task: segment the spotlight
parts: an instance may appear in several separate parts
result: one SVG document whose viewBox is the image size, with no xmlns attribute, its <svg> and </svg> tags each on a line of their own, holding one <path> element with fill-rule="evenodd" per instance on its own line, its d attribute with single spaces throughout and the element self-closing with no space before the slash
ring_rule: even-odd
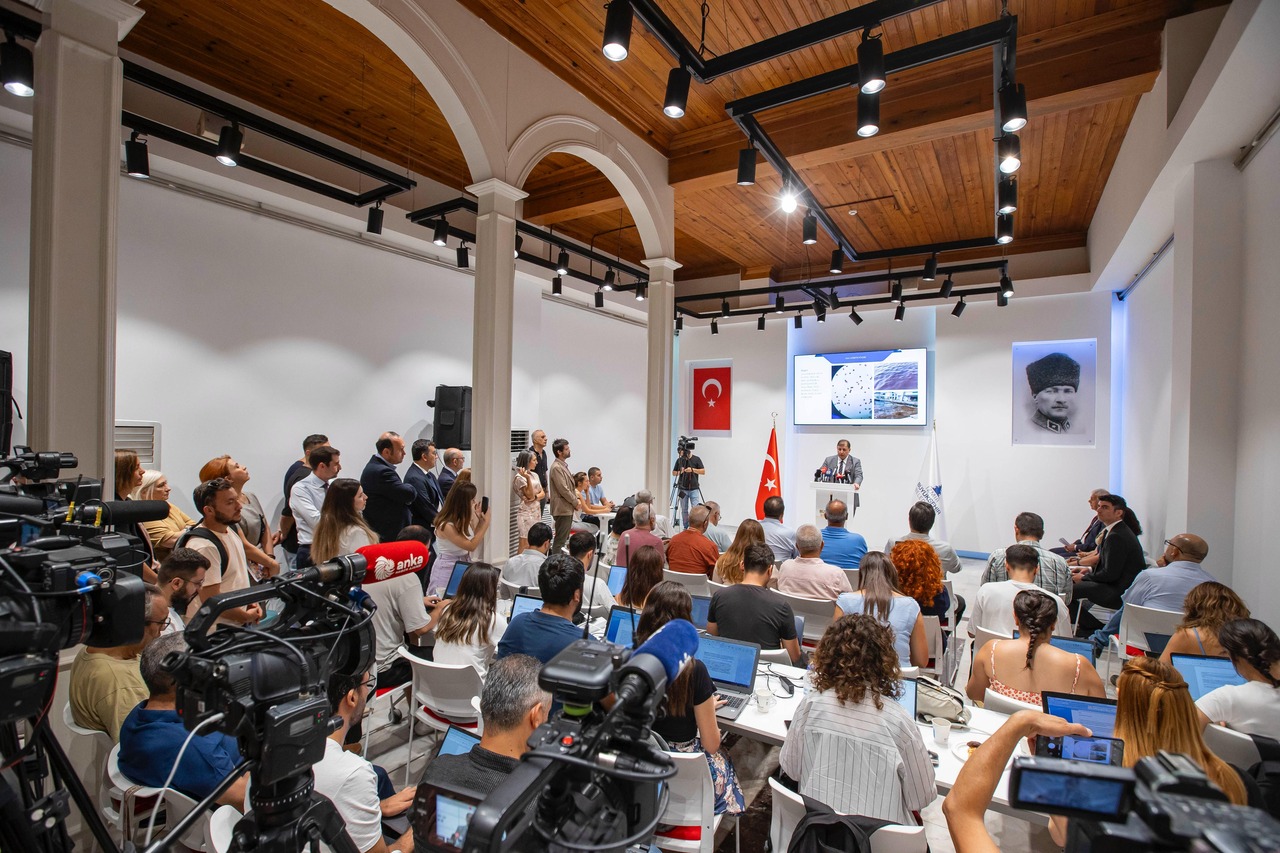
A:
<svg viewBox="0 0 1280 853">
<path fill-rule="evenodd" d="M 645 301 L 647 294 L 647 283 L 640 281 L 636 283 L 635 297 L 636 301 Z"/>
<path fill-rule="evenodd" d="M 999 137 L 997 141 L 997 152 L 1000 171 L 1005 174 L 1011 174 L 1017 171 L 1021 166 L 1020 153 L 1020 141 L 1018 136 L 1011 134 L 1006 134 Z"/>
<path fill-rule="evenodd" d="M 442 218 L 435 223 L 433 235 L 433 243 L 438 246 L 442 247 L 447 246 L 447 241 L 449 228 L 446 220 Z"/>
<path fill-rule="evenodd" d="M 133 131 L 129 140 L 125 142 L 126 169 L 129 176 L 146 179 L 150 177 L 149 166 L 149 159 L 147 143 L 137 131 Z M 378 231 L 372 233 L 380 233 L 381 227 L 381 213 L 379 209 Z M 371 227 L 373 209 L 370 213 Z"/>
<path fill-rule="evenodd" d="M 861 325 L 864 319 L 856 310 L 856 306 L 852 308 L 851 307 L 850 318 L 854 323 L 856 325 Z"/>
<path fill-rule="evenodd" d="M 1001 178 L 998 184 L 998 204 L 997 213 L 1002 214 L 1010 214 L 1017 211 L 1018 186 L 1016 177 L 1009 176 Z"/>
<path fill-rule="evenodd" d="M 469 249 L 464 243 L 456 249 L 457 267 L 460 269 L 469 269 Z"/>
<path fill-rule="evenodd" d="M 233 167 L 237 165 L 243 140 L 243 135 L 235 121 L 220 130 L 216 158 L 224 166 Z"/>
<path fill-rule="evenodd" d="M 558 256 L 556 271 L 559 276 L 563 276 L 569 274 L 569 255 L 567 250 L 561 249 Z"/>
<path fill-rule="evenodd" d="M 829 270 L 832 274 L 842 274 L 844 270 L 844 256 L 842 250 L 838 248 L 832 252 Z"/>
<path fill-rule="evenodd" d="M 827 309 L 820 304 L 815 306 L 815 310 L 816 318 L 818 323 L 826 323 L 826 315 Z"/>
<path fill-rule="evenodd" d="M 741 186 L 755 185 L 756 165 L 756 152 L 753 146 L 749 146 L 740 150 L 739 154 L 737 176 L 737 184 Z"/>
<path fill-rule="evenodd" d="M 936 280 L 937 268 L 937 255 L 935 251 L 925 263 L 922 275 L 922 280 L 930 282 Z"/>
<path fill-rule="evenodd" d="M 663 109 L 664 114 L 671 118 L 677 119 L 685 116 L 690 86 L 691 76 L 689 71 L 683 66 L 678 66 L 671 69 L 669 73 Z"/>
<path fill-rule="evenodd" d="M 1025 86 L 1018 84 L 1006 83 L 999 89 L 999 104 L 1003 130 L 1007 133 L 1013 133 L 1022 129 L 1027 123 L 1027 108 Z"/>
<path fill-rule="evenodd" d="M 603 308 L 605 303 L 604 291 L 598 289 L 594 295 L 594 303 L 596 308 Z"/>
<path fill-rule="evenodd" d="M 940 294 L 942 298 L 949 298 L 952 292 L 954 285 L 953 279 L 949 273 L 940 290 Z"/>
<path fill-rule="evenodd" d="M 1014 237 L 1013 230 L 1013 218 L 1011 214 L 999 214 L 997 217 L 997 242 L 1000 244 L 1007 244 L 1013 241 Z"/>
<path fill-rule="evenodd" d="M 1007 307 L 1009 300 L 1003 293 L 998 293 L 996 302 L 997 302 L 998 307 Z"/>
<path fill-rule="evenodd" d="M 840 306 L 839 298 L 835 290 L 832 290 L 829 296 L 828 303 L 829 307 L 833 309 L 838 309 Z"/>
<path fill-rule="evenodd" d="M 33 55 L 29 49 L 17 43 L 13 33 L 6 33 L 6 42 L 0 46 L 0 79 L 5 90 L 16 96 L 27 98 L 34 96 Z"/>
<path fill-rule="evenodd" d="M 857 100 L 857 135 L 866 139 L 877 134 L 880 128 L 880 98 L 878 93 L 868 94 L 864 92 L 859 92 Z"/>
<path fill-rule="evenodd" d="M 766 320 L 765 315 L 759 315 L 757 322 L 757 331 L 765 331 L 766 327 Z"/>
<path fill-rule="evenodd" d="M 785 213 L 792 213 L 798 208 L 798 200 L 795 192 L 792 188 L 789 182 L 785 182 L 780 200 L 780 208 Z"/>
<path fill-rule="evenodd" d="M 894 318 L 895 322 L 902 322 L 905 314 L 905 305 L 900 302 L 895 311 Z"/>
<path fill-rule="evenodd" d="M 810 209 L 805 215 L 802 221 L 803 244 L 808 245 L 814 245 L 817 241 L 817 218 Z"/>
<path fill-rule="evenodd" d="M 515 245 L 513 255 L 514 259 L 518 259 L 523 245 L 523 238 L 521 235 L 517 234 L 515 238 Z"/>
<path fill-rule="evenodd" d="M 794 318 L 793 322 L 795 329 L 801 329 L 803 326 L 803 315 L 797 314 Z"/>
<path fill-rule="evenodd" d="M 683 330 L 683 319 L 681 316 L 677 316 L 675 320 L 675 330 L 677 333 Z"/>
<path fill-rule="evenodd" d="M 1012 297 L 1014 293 L 1013 283 L 1012 282 L 1006 271 L 1003 271 L 1000 280 L 1000 288 L 999 293 L 1006 298 Z"/>
<path fill-rule="evenodd" d="M 710 324 L 711 332 L 713 336 L 719 334 L 718 328 L 718 324 L 716 320 L 712 319 Z"/>
<path fill-rule="evenodd" d="M 891 290 L 891 298 L 895 301 L 901 302 L 903 294 L 903 286 L 900 279 L 892 283 Z"/>
<path fill-rule="evenodd" d="M 562 276 L 558 275 L 552 278 L 551 289 L 552 295 L 562 295 L 563 289 L 563 281 Z"/>
<path fill-rule="evenodd" d="M 867 94 L 874 94 L 879 92 L 886 86 L 883 44 L 879 36 L 871 37 L 868 32 L 864 32 L 863 38 L 857 49 L 857 63 L 860 91 Z"/>
<path fill-rule="evenodd" d="M 960 317 L 963 313 L 967 305 L 962 296 L 951 312 L 953 316 Z"/>
<path fill-rule="evenodd" d="M 603 53 L 609 60 L 617 62 L 627 58 L 632 27 L 633 12 L 630 0 L 613 0 L 608 5 L 604 27 Z"/>
<path fill-rule="evenodd" d="M 616 274 L 611 267 L 607 269 L 602 286 L 604 291 L 612 291 L 616 280 Z"/>
<path fill-rule="evenodd" d="M 727 299 L 722 299 L 721 308 L 721 315 L 726 317 L 730 316 L 730 305 Z"/>
<path fill-rule="evenodd" d="M 775 298 L 775 313 L 783 313 L 785 306 L 785 301 L 782 295 L 778 294 Z"/>
</svg>

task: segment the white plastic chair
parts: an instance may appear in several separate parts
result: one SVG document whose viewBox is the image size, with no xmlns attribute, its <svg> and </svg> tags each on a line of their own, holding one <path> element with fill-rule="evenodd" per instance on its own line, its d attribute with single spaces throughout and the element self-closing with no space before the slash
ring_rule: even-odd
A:
<svg viewBox="0 0 1280 853">
<path fill-rule="evenodd" d="M 1185 614 L 1179 611 L 1171 611 L 1126 604 L 1122 613 L 1119 633 L 1109 638 L 1110 647 L 1115 653 L 1115 659 L 1122 662 L 1128 658 L 1127 648 L 1131 646 L 1147 652 L 1155 652 L 1146 634 L 1154 634 L 1171 637 L 1183 619 Z M 1111 660 L 1107 667 L 1108 676 L 1111 670 Z"/>
<path fill-rule="evenodd" d="M 708 580 L 708 587 L 713 595 L 718 590 L 726 589 L 732 585 L 724 583 L 720 583 L 713 580 Z"/>
<path fill-rule="evenodd" d="M 681 572 L 676 572 L 664 567 L 663 572 L 663 580 L 678 583 L 685 587 L 691 595 L 700 595 L 707 596 L 711 595 L 710 583 L 706 575 Z"/>
<path fill-rule="evenodd" d="M 483 684 L 477 672 L 471 665 L 444 665 L 416 657 L 403 648 L 398 649 L 398 654 L 411 663 L 413 675 L 410 696 L 411 719 L 422 722 L 442 736 L 452 724 L 469 730 L 478 728 L 479 715 L 472 704 L 472 698 L 481 694 Z M 411 724 L 404 785 L 409 785 L 413 757 L 414 728 Z"/>
<path fill-rule="evenodd" d="M 971 673 L 975 669 L 979 652 L 990 640 L 1013 639 L 1009 636 L 1002 632 L 992 631 L 980 626 L 972 626 L 974 633 L 971 658 Z"/>
<path fill-rule="evenodd" d="M 762 663 L 770 663 L 791 666 L 792 662 L 789 652 L 783 647 L 778 649 L 766 650 L 762 649 L 759 654 L 759 661 Z"/>
<path fill-rule="evenodd" d="M 108 756 L 106 774 L 114 816 L 113 821 L 123 840 L 135 840 L 141 843 L 161 789 L 137 784 L 124 775 L 119 766 L 119 744 L 111 749 Z M 171 788 L 165 792 L 159 807 L 162 811 L 157 815 L 153 840 L 163 837 L 168 827 L 175 825 L 195 808 L 197 801 Z M 197 819 L 178 841 L 190 849 L 204 851 L 205 829 L 203 821 Z"/>
<path fill-rule="evenodd" d="M 653 841 L 660 849 L 685 853 L 714 853 L 716 831 L 723 816 L 714 814 L 714 793 L 707 759 L 703 753 L 666 752 L 676 765 L 677 775 L 668 782 L 669 800 L 661 819 L 660 828 Z M 675 829 L 685 830 L 681 835 L 692 834 L 687 831 L 694 826 L 700 829 L 697 839 L 672 837 L 666 834 Z M 735 818 L 735 847 L 740 842 Z"/>
<path fill-rule="evenodd" d="M 372 723 L 374 714 L 385 710 L 387 722 L 375 728 L 378 732 L 404 722 L 406 718 L 397 706 L 398 701 L 409 693 L 410 683 L 387 688 L 375 687 L 374 692 L 367 701 L 363 720 L 362 755 L 369 756 L 369 745 L 371 736 L 376 730 Z M 405 649 L 403 643 L 400 648 Z"/>
<path fill-rule="evenodd" d="M 859 587 L 859 569 L 843 569 L 844 572 L 848 580 L 852 590 L 857 591 Z"/>
<path fill-rule="evenodd" d="M 1225 761 L 1243 770 L 1247 770 L 1262 759 L 1253 739 L 1246 733 L 1234 730 L 1215 724 L 1210 724 L 1205 730 L 1203 735 L 1205 743 L 1213 752 Z"/>
<path fill-rule="evenodd" d="M 541 593 L 540 589 L 536 584 L 532 586 L 521 586 L 501 577 L 499 579 L 499 588 L 500 598 L 507 600 L 513 599 L 516 594 L 523 594 L 541 598 Z"/>
<path fill-rule="evenodd" d="M 113 747 L 110 736 L 105 732 L 76 725 L 69 702 L 63 706 L 63 722 L 75 740 L 80 740 L 88 745 L 89 753 L 89 763 L 80 773 L 89 794 L 97 803 L 100 809 L 108 818 L 108 822 L 113 823 L 119 817 L 111 806 L 105 774 L 107 757 Z"/>
<path fill-rule="evenodd" d="M 1042 710 L 1040 707 L 1004 696 L 987 688 L 985 692 L 983 705 L 985 709 L 1008 715 L 1011 715 L 1019 711 L 1028 709 L 1038 711 Z"/>
<path fill-rule="evenodd" d="M 913 679 L 918 677 L 920 673 L 920 668 L 917 666 L 900 666 L 900 679 Z"/>
<path fill-rule="evenodd" d="M 205 827 L 205 850 L 209 853 L 227 853 L 230 847 L 235 826 L 242 816 L 238 810 L 229 805 L 219 807 L 211 816 Z"/>
<path fill-rule="evenodd" d="M 769 777 L 772 800 L 772 817 L 770 831 L 771 848 L 776 853 L 786 853 L 796 826 L 806 813 L 804 802 L 800 795 L 784 787 L 776 779 Z M 882 828 L 871 834 L 871 853 L 925 853 L 928 849 L 924 827 L 890 825 Z"/>
<path fill-rule="evenodd" d="M 927 665 L 921 668 L 926 672 L 933 675 L 941 682 L 949 686 L 953 683 L 954 679 L 951 662 L 954 657 L 954 641 L 949 649 L 945 647 L 942 630 L 939 617 L 926 615 L 923 618 L 928 647 L 929 658 L 932 662 L 932 666 Z"/>
<path fill-rule="evenodd" d="M 794 615 L 803 616 L 805 620 L 803 640 L 810 646 L 816 645 L 832 622 L 834 614 L 835 604 L 833 600 L 807 598 L 778 591 L 778 595 L 782 596 L 791 607 Z"/>
</svg>

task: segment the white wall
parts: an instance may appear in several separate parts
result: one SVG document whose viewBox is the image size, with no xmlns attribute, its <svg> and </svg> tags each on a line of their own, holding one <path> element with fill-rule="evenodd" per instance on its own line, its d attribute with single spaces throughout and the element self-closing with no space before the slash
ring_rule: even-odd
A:
<svg viewBox="0 0 1280 853">
<path fill-rule="evenodd" d="M 12 352 L 14 356 L 14 394 L 24 414 L 27 408 L 27 381 L 28 299 L 30 223 L 29 210 L 31 166 L 31 153 L 29 149 L 9 144 L 0 144 L 0 198 L 7 200 L 0 208 L 0 349 Z M 25 421 L 15 419 L 12 443 L 24 445 L 26 433 Z"/>
</svg>

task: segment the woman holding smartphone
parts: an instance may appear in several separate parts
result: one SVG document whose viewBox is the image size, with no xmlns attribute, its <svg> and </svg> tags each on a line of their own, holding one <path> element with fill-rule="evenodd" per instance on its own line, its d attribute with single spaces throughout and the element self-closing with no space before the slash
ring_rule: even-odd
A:
<svg viewBox="0 0 1280 853">
<path fill-rule="evenodd" d="M 443 506 L 435 519 L 437 559 L 432 569 L 428 585 L 429 592 L 439 595 L 448 582 L 456 563 L 469 557 L 479 547 L 490 524 L 490 509 L 477 498 L 477 488 L 473 483 L 457 480 L 450 489 Z"/>
</svg>

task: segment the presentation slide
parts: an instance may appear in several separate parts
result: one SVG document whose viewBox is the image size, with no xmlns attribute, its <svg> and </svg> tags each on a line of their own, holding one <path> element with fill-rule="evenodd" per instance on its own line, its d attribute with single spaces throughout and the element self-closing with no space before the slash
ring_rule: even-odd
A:
<svg viewBox="0 0 1280 853">
<path fill-rule="evenodd" d="M 804 355 L 795 355 L 793 369 L 793 417 L 795 425 L 926 425 L 927 353 L 926 349 L 908 349 Z"/>
</svg>

